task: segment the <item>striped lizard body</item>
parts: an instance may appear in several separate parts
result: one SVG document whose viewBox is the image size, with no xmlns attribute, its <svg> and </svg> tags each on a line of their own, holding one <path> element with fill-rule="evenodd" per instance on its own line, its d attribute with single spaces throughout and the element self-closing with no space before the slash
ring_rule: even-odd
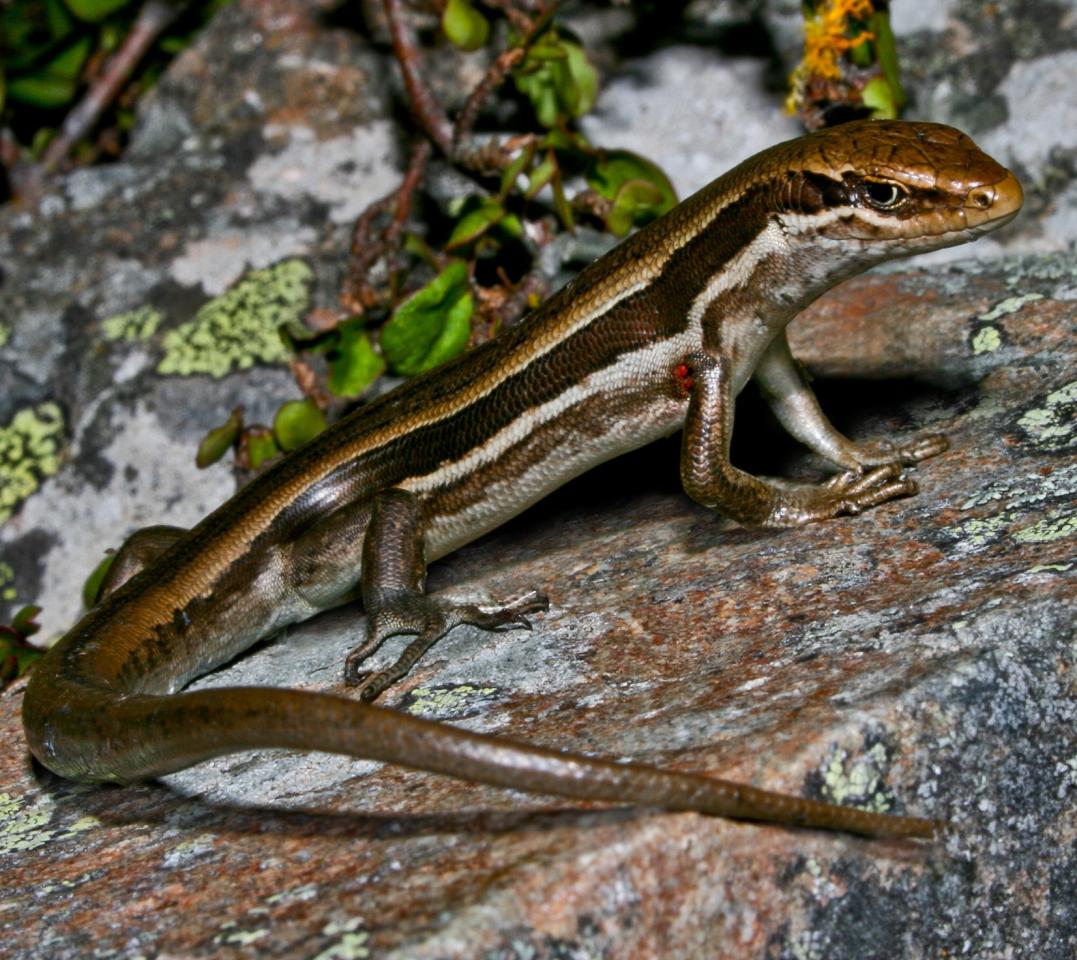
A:
<svg viewBox="0 0 1077 960">
<path fill-rule="evenodd" d="M 190 531 L 161 527 L 135 533 L 117 557 L 103 598 L 38 664 L 25 695 L 24 724 L 30 748 L 43 764 L 62 776 L 91 781 L 128 781 L 153 777 L 226 752 L 272 746 L 342 752 L 520 789 L 879 834 L 927 836 L 933 827 L 919 818 L 885 816 L 762 791 L 708 777 L 582 757 L 487 737 L 402 715 L 368 703 L 403 675 L 432 643 L 462 621 L 492 629 L 527 624 L 526 614 L 546 608 L 546 597 L 535 591 L 505 605 L 480 607 L 425 594 L 425 565 L 499 525 L 568 480 L 607 459 L 681 429 L 683 486 L 692 497 L 748 525 L 791 526 L 866 509 L 916 490 L 903 468 L 945 450 L 944 437 L 856 444 L 830 426 L 789 352 L 784 327 L 801 309 L 837 282 L 883 260 L 969 240 L 1014 218 L 1023 200 L 1018 181 L 959 132 L 937 124 L 867 121 L 817 132 L 752 157 L 598 260 L 518 326 L 491 342 L 355 411 L 260 477 Z M 179 692 L 187 683 L 284 626 L 361 595 L 368 617 L 367 641 L 350 653 L 344 670 L 359 699 L 278 689 L 240 688 Z M 844 471 L 822 485 L 768 483 L 731 467 L 728 456 L 735 396 L 754 375 L 786 430 Z M 390 670 L 365 675 L 360 666 L 387 637 L 401 633 L 416 637 Z"/>
</svg>

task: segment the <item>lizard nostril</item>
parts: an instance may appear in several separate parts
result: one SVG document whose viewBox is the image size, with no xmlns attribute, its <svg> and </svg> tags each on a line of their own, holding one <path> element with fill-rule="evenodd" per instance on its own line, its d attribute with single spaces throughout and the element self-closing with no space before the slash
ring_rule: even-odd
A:
<svg viewBox="0 0 1077 960">
<path fill-rule="evenodd" d="M 981 187 L 970 191 L 969 198 L 969 203 L 974 206 L 982 210 L 990 208 L 994 202 L 995 196 L 995 192 L 993 188 L 989 187 Z"/>
</svg>

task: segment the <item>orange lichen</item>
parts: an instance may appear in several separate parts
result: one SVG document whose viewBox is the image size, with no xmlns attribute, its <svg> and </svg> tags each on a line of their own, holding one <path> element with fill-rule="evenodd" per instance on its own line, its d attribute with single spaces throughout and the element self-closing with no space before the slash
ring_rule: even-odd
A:
<svg viewBox="0 0 1077 960">
<path fill-rule="evenodd" d="M 786 106 L 792 114 L 801 103 L 809 80 L 839 81 L 842 77 L 841 58 L 849 51 L 873 39 L 874 35 L 868 31 L 859 31 L 852 35 L 850 21 L 866 22 L 875 12 L 872 0 L 824 0 L 811 12 L 805 12 L 805 41 L 803 58 L 790 77 L 791 90 Z"/>
</svg>

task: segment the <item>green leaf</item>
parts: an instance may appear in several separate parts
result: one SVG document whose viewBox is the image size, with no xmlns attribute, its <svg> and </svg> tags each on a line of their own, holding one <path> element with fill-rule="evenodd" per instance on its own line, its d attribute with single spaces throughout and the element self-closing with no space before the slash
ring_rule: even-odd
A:
<svg viewBox="0 0 1077 960">
<path fill-rule="evenodd" d="M 220 460 L 235 443 L 243 424 L 243 415 L 242 408 L 237 408 L 224 424 L 209 431 L 200 443 L 196 457 L 196 465 L 197 469 L 203 469 Z"/>
<path fill-rule="evenodd" d="M 462 261 L 453 261 L 440 274 L 401 305 L 382 329 L 381 345 L 384 356 L 393 370 L 405 376 L 412 376 L 430 369 L 461 353 L 466 347 L 471 331 L 470 321 L 474 309 L 466 264 Z"/>
<path fill-rule="evenodd" d="M 40 607 L 30 606 L 19 611 L 12 625 L 8 626 L 0 625 L 0 686 L 26 673 L 34 663 L 42 657 L 45 651 L 27 643 L 25 638 L 38 631 L 39 625 L 31 622 L 40 612 Z"/>
<path fill-rule="evenodd" d="M 97 601 L 103 581 L 115 559 L 115 553 L 110 553 L 98 564 L 84 581 L 82 595 L 84 605 L 87 609 L 93 607 Z"/>
<path fill-rule="evenodd" d="M 513 190 L 520 176 L 534 157 L 535 149 L 534 144 L 529 144 L 508 164 L 501 177 L 500 194 L 503 198 Z"/>
<path fill-rule="evenodd" d="M 476 239 L 500 222 L 505 215 L 505 211 L 500 202 L 494 198 L 484 198 L 479 206 L 464 215 L 453 230 L 447 243 L 445 249 L 449 251 L 456 249 Z"/>
<path fill-rule="evenodd" d="M 589 168 L 586 175 L 588 185 L 603 197 L 613 200 L 623 185 L 630 180 L 643 180 L 652 184 L 662 193 L 662 213 L 676 205 L 677 199 L 676 193 L 666 174 L 653 162 L 628 150 L 611 150 L 602 152 Z"/>
<path fill-rule="evenodd" d="M 258 469 L 261 465 L 279 454 L 281 449 L 271 431 L 263 427 L 250 429 L 245 436 L 247 457 L 252 469 Z"/>
<path fill-rule="evenodd" d="M 374 351 L 367 333 L 360 322 L 354 322 L 340 327 L 340 341 L 328 354 L 329 371 L 328 386 L 330 391 L 337 396 L 353 397 L 362 393 L 379 377 L 386 367 L 385 360 Z"/>
<path fill-rule="evenodd" d="M 633 226 L 640 226 L 670 210 L 677 202 L 676 194 L 667 176 L 655 163 L 627 150 L 604 151 L 593 161 L 586 174 L 587 183 L 597 193 L 613 202 L 607 220 L 607 227 L 615 236 L 623 236 Z"/>
<path fill-rule="evenodd" d="M 58 38 L 66 35 L 74 26 L 73 21 L 65 5 L 62 0 L 46 0 L 44 6 L 49 32 L 53 38 Z"/>
<path fill-rule="evenodd" d="M 85 36 L 66 47 L 61 53 L 32 72 L 8 78 L 8 98 L 43 109 L 50 109 L 64 106 L 72 100 L 78 90 L 81 70 L 92 48 L 92 37 Z"/>
<path fill-rule="evenodd" d="M 588 156 L 592 154 L 594 150 L 583 134 L 563 128 L 555 128 L 546 133 L 539 145 L 543 149 L 549 149 L 569 153 L 573 155 Z"/>
<path fill-rule="evenodd" d="M 528 186 L 525 196 L 529 199 L 534 198 L 551 180 L 558 172 L 558 164 L 554 153 L 551 149 L 547 154 L 546 158 L 533 169 L 529 176 Z"/>
<path fill-rule="evenodd" d="M 84 21 L 91 22 L 101 21 L 129 4 L 132 0 L 64 0 L 67 6 L 75 16 Z"/>
<path fill-rule="evenodd" d="M 523 225 L 519 217 L 512 213 L 506 213 L 498 224 L 498 229 L 511 238 L 518 239 L 522 237 L 524 232 Z"/>
<path fill-rule="evenodd" d="M 567 55 L 567 67 L 571 80 L 572 98 L 568 101 L 571 115 L 575 118 L 581 117 L 592 109 L 597 98 L 598 88 L 598 73 L 591 64 L 583 47 L 571 42 L 563 42 Z"/>
<path fill-rule="evenodd" d="M 653 217 L 654 211 L 660 208 L 663 198 L 660 190 L 653 184 L 644 180 L 630 180 L 622 185 L 613 201 L 606 225 L 610 232 L 616 236 L 624 236 L 632 227 L 642 220 Z"/>
<path fill-rule="evenodd" d="M 9 76 L 33 70 L 50 55 L 50 51 L 60 46 L 70 33 L 73 21 L 59 0 L 6 0 L 0 3 L 0 61 Z"/>
<path fill-rule="evenodd" d="M 31 636 L 40 630 L 40 625 L 34 622 L 35 619 L 41 612 L 42 607 L 34 605 L 28 605 L 21 608 L 16 614 L 12 622 L 12 626 L 23 638 Z"/>
<path fill-rule="evenodd" d="M 878 76 L 871 79 L 864 87 L 861 94 L 864 105 L 872 110 L 871 117 L 878 119 L 895 119 L 898 114 L 898 105 L 894 96 L 894 92 L 885 76 Z"/>
<path fill-rule="evenodd" d="M 552 180 L 552 187 L 555 210 L 566 230 L 575 231 L 575 218 L 570 204 L 563 188 L 562 178 L 558 175 Z"/>
<path fill-rule="evenodd" d="M 870 19 L 867 27 L 875 36 L 874 44 L 880 67 L 890 87 L 893 102 L 897 112 L 905 105 L 907 97 L 901 83 L 896 44 L 890 22 L 889 13 L 877 10 Z"/>
<path fill-rule="evenodd" d="M 307 442 L 326 428 L 327 422 L 324 413 L 311 399 L 288 401 L 277 410 L 273 425 L 273 434 L 280 447 L 286 451 L 295 449 Z"/>
<path fill-rule="evenodd" d="M 561 37 L 551 29 L 530 47 L 524 60 L 512 74 L 518 91 L 530 100 L 539 123 L 547 127 L 555 127 L 561 122 L 580 117 L 593 107 L 597 95 L 598 83 L 597 73 L 579 44 Z"/>
<path fill-rule="evenodd" d="M 486 43 L 489 36 L 490 26 L 486 18 L 472 6 L 469 0 L 448 0 L 441 21 L 443 31 L 450 42 L 466 51 L 475 51 Z"/>
</svg>

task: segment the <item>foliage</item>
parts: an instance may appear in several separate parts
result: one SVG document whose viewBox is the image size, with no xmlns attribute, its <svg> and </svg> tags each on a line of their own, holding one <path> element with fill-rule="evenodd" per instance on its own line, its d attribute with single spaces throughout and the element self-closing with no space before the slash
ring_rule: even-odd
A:
<svg viewBox="0 0 1077 960">
<path fill-rule="evenodd" d="M 136 22 L 141 3 L 130 0 L 8 0 L 0 5 L 0 125 L 10 130 L 16 141 L 37 157 L 90 84 L 99 76 L 110 58 L 122 45 Z M 192 0 L 170 29 L 158 37 L 108 114 L 101 121 L 96 142 L 81 145 L 81 159 L 91 159 L 103 152 L 113 152 L 133 122 L 133 105 L 136 97 L 153 85 L 170 58 L 185 47 L 196 33 L 228 0 Z"/>
<path fill-rule="evenodd" d="M 488 66 L 481 82 L 463 96 L 464 106 L 452 120 L 426 84 L 422 52 L 405 6 L 389 0 L 386 9 L 409 104 L 426 139 L 415 150 L 400 187 L 365 210 L 353 228 L 352 261 L 339 312 L 320 308 L 280 329 L 302 391 L 313 405 L 332 417 L 373 387 L 385 372 L 409 378 L 437 366 L 497 332 L 538 302 L 545 283 L 537 268 L 538 254 L 560 233 L 587 223 L 618 237 L 668 211 L 677 201 L 670 181 L 656 163 L 625 150 L 604 150 L 588 142 L 574 126 L 595 104 L 599 88 L 598 74 L 582 44 L 554 19 L 555 5 L 537 0 L 450 0 L 440 5 L 443 42 L 433 56 L 487 56 Z M 243 426 L 240 412 L 205 437 L 197 461 L 203 466 L 235 448 L 239 469 L 253 469 L 283 448 L 279 427 Z M 440 202 L 423 190 L 433 150 L 472 182 L 472 189 Z M 511 127 L 478 140 L 471 131 L 483 109 L 488 120 Z M 418 224 L 410 219 L 420 197 L 433 214 Z"/>
<path fill-rule="evenodd" d="M 245 471 L 257 471 L 281 453 L 298 448 L 327 427 L 326 415 L 312 399 L 286 401 L 277 411 L 272 428 L 256 425 L 248 427 L 244 426 L 244 412 L 242 408 L 236 408 L 225 423 L 211 430 L 201 442 L 195 464 L 201 469 L 219 461 L 231 448 L 236 451 L 238 468 Z"/>
<path fill-rule="evenodd" d="M 805 38 L 803 59 L 790 78 L 791 91 L 787 103 L 790 112 L 799 112 L 809 130 L 859 114 L 885 119 L 896 117 L 906 100 L 900 81 L 895 43 L 889 20 L 888 3 L 881 0 L 807 0 L 803 5 Z"/>
<path fill-rule="evenodd" d="M 27 672 L 33 664 L 43 655 L 44 651 L 28 642 L 28 638 L 39 631 L 40 625 L 34 622 L 41 609 L 36 606 L 26 606 L 18 611 L 10 624 L 0 624 L 0 688 Z"/>
<path fill-rule="evenodd" d="M 402 375 L 411 376 L 433 368 L 461 353 L 466 346 L 470 335 L 470 321 L 475 307 L 469 287 L 467 265 L 460 260 L 451 262 L 438 276 L 401 305 L 382 329 L 381 343 L 383 352 L 391 368 Z"/>
</svg>

